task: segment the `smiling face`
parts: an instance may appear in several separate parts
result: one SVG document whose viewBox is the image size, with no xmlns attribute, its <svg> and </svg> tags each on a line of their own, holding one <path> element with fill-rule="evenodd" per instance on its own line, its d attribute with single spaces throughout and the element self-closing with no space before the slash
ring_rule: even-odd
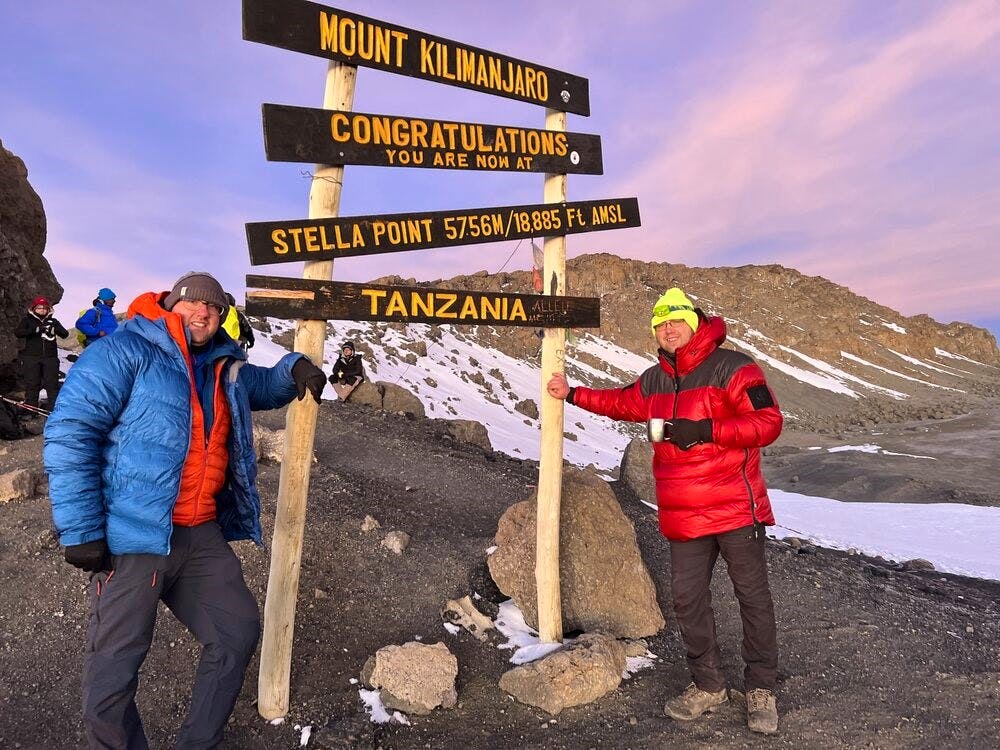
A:
<svg viewBox="0 0 1000 750">
<path fill-rule="evenodd" d="M 190 336 L 192 344 L 202 345 L 210 341 L 220 327 L 221 321 L 221 308 L 203 301 L 187 300 L 183 299 L 174 304 L 173 311 L 181 315 L 184 325 Z"/>
<path fill-rule="evenodd" d="M 692 339 L 694 332 L 687 322 L 681 319 L 671 319 L 663 322 L 654 328 L 657 345 L 669 354 L 675 354 L 677 350 L 685 345 Z"/>
</svg>

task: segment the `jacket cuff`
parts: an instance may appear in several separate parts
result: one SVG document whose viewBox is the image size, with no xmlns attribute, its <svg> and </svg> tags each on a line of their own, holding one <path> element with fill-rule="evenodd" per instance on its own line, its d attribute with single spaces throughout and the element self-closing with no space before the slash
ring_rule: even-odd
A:
<svg viewBox="0 0 1000 750">
<path fill-rule="evenodd" d="M 575 387 L 570 387 L 567 395 L 565 401 L 571 404 L 574 404 L 574 399 L 577 388 Z"/>
</svg>

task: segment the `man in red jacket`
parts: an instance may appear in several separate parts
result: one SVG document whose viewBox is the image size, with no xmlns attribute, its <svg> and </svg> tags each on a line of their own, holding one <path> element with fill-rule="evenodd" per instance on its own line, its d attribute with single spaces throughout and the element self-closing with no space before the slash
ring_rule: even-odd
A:
<svg viewBox="0 0 1000 750">
<path fill-rule="evenodd" d="M 721 347 L 727 333 L 722 317 L 706 317 L 679 288 L 671 288 L 654 305 L 651 326 L 658 345 L 659 363 L 645 371 L 634 384 L 619 389 L 597 390 L 581 387 L 571 388 L 562 373 L 554 373 L 547 385 L 548 394 L 595 413 L 621 420 L 647 422 L 654 450 L 652 469 L 656 482 L 660 530 L 670 540 L 672 593 L 675 613 L 685 644 L 693 681 L 683 693 L 667 702 L 664 712 L 678 720 L 693 720 L 728 700 L 711 603 L 710 581 L 717 558 L 722 554 L 738 600 L 742 619 L 748 727 L 755 732 L 772 733 L 778 729 L 774 694 L 777 668 L 776 627 L 764 552 L 764 526 L 775 524 L 760 466 L 760 448 L 773 442 L 781 432 L 782 414 L 759 366 L 748 355 Z"/>
</svg>

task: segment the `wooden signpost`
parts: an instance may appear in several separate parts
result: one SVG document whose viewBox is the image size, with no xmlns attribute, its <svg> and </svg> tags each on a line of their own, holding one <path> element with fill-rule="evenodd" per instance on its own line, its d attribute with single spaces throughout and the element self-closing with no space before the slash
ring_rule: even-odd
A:
<svg viewBox="0 0 1000 750">
<path fill-rule="evenodd" d="M 559 583 L 559 515 L 562 469 L 563 402 L 546 395 L 545 380 L 565 367 L 565 328 L 600 326 L 600 300 L 565 296 L 565 235 L 640 225 L 635 197 L 567 203 L 566 174 L 603 174 L 600 136 L 567 132 L 566 112 L 590 115 L 588 80 L 561 71 L 304 0 L 243 0 L 243 39 L 330 59 L 323 109 L 263 104 L 265 152 L 270 160 L 316 163 L 307 219 L 247 224 L 248 245 L 254 265 L 306 260 L 302 279 L 248 275 L 248 314 L 297 319 L 294 349 L 321 363 L 327 319 L 542 327 L 545 331 L 542 350 L 542 428 L 538 499 L 536 575 L 540 634 L 543 641 L 562 640 Z M 317 405 L 307 398 L 289 406 L 266 601 L 258 691 L 258 711 L 269 720 L 288 712 L 292 641 Z M 332 282 L 333 258 L 531 238 L 544 237 L 544 295 L 534 295 Z M 344 164 L 545 173 L 544 204 L 338 218 Z M 545 106 L 545 129 L 352 112 L 356 66 L 365 66 Z"/>
<path fill-rule="evenodd" d="M 536 204 L 414 213 L 247 223 L 246 230 L 251 264 L 260 265 L 361 256 L 532 238 L 552 233 L 573 234 L 641 226 L 637 198 L 613 198 L 555 204 Z"/>
<path fill-rule="evenodd" d="M 603 174 L 600 136 L 587 134 L 560 132 L 522 127 L 435 120 L 393 115 L 347 112 L 273 104 L 263 104 L 263 123 L 266 155 L 269 160 L 295 162 L 319 162 L 332 164 L 501 171 Z"/>
<path fill-rule="evenodd" d="M 293 278 L 247 275 L 247 315 L 295 319 L 308 316 L 328 320 L 340 320 L 507 326 L 595 328 L 600 326 L 600 299 L 591 298 L 471 291 L 425 287 L 409 287 L 339 282 L 313 281 Z"/>
<path fill-rule="evenodd" d="M 588 83 L 586 79 L 560 71 L 364 16 L 302 0 L 243 0 L 243 39 L 343 62 L 356 66 L 369 67 L 518 100 L 585 116 L 590 114 Z"/>
</svg>

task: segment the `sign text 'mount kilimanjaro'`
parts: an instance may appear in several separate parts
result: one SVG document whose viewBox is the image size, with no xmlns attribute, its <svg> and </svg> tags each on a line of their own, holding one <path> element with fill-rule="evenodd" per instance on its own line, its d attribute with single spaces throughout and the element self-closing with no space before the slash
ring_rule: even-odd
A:
<svg viewBox="0 0 1000 750">
<path fill-rule="evenodd" d="M 561 174 L 603 174 L 601 143 L 598 135 L 510 126 L 434 120 L 413 117 L 298 107 L 265 103 L 262 108 L 266 157 L 271 161 L 312 162 L 322 164 L 534 172 Z"/>
<path fill-rule="evenodd" d="M 257 265 L 380 254 L 412 250 L 447 247 L 636 227 L 640 226 L 638 202 L 634 197 L 550 204 L 537 204 L 418 213 L 308 219 L 247 223 L 246 230 L 251 263 Z"/>
<path fill-rule="evenodd" d="M 245 280 L 248 289 L 246 311 L 248 315 L 289 319 L 310 319 L 540 327 L 580 327 L 595 328 L 600 326 L 600 298 L 552 296 L 416 287 L 403 287 L 253 275 L 248 275 Z"/>
<path fill-rule="evenodd" d="M 243 0 L 243 39 L 356 65 L 374 68 L 532 103 L 558 110 L 586 116 L 590 114 L 588 81 L 578 76 L 428 34 L 304 0 Z"/>
</svg>

